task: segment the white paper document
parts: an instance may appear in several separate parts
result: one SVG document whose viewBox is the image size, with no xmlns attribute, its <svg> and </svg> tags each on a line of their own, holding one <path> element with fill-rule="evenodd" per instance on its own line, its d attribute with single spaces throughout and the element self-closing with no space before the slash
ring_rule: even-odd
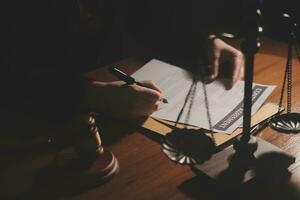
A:
<svg viewBox="0 0 300 200">
<path fill-rule="evenodd" d="M 226 90 L 225 80 L 217 80 L 207 84 L 205 84 L 200 81 L 193 81 L 193 74 L 181 68 L 153 59 L 146 64 L 132 75 L 137 81 L 146 80 L 153 80 L 156 85 L 163 91 L 162 96 L 168 100 L 167 104 L 161 103 L 159 110 L 152 114 L 152 117 L 172 121 L 176 121 L 187 124 L 196 126 L 218 132 L 231 133 L 237 128 L 241 126 L 243 118 L 244 81 L 238 81 L 231 90 Z M 264 85 L 253 83 L 252 108 L 252 114 L 254 114 L 261 106 L 274 89 L 276 86 Z"/>
</svg>

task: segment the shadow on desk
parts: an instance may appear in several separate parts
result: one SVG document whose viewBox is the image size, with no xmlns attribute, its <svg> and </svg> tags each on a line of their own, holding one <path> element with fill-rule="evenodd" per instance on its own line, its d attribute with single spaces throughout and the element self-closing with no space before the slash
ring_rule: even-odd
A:
<svg viewBox="0 0 300 200">
<path fill-rule="evenodd" d="M 285 199 L 294 200 L 300 200 L 300 191 L 294 184 L 290 182 L 290 177 L 291 173 L 285 168 L 284 164 L 285 155 L 278 153 L 272 153 L 261 156 L 257 160 L 255 171 L 256 177 L 244 183 L 238 182 L 239 181 L 232 182 L 232 180 L 237 180 L 236 176 L 240 177 L 239 171 L 234 172 L 229 168 L 225 170 L 222 174 L 228 174 L 227 179 L 220 181 L 212 178 L 200 171 L 196 171 L 197 176 L 182 183 L 179 187 L 179 189 L 193 199 L 207 199 L 211 200 L 228 199 L 238 199 L 236 200 L 245 199 L 243 200 L 264 199 L 281 200 Z"/>
</svg>

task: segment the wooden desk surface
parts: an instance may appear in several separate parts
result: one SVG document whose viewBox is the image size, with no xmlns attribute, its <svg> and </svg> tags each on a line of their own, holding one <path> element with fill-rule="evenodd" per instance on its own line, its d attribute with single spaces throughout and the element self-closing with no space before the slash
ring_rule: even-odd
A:
<svg viewBox="0 0 300 200">
<path fill-rule="evenodd" d="M 50 189 L 43 191 L 34 189 L 34 177 L 38 170 L 45 166 L 52 161 L 57 150 L 56 148 L 40 149 L 37 151 L 26 151 L 14 153 L 6 153 L 1 155 L 0 188 L 0 195 L 1 199 L 13 198 L 18 197 L 29 199 L 32 194 L 39 194 L 42 198 L 38 199 L 56 198 L 61 199 L 110 199 L 114 200 L 119 199 L 193 199 L 193 190 L 197 190 L 202 192 L 198 198 L 209 199 L 214 198 L 210 194 L 216 192 L 211 188 L 209 183 L 200 181 L 189 186 L 189 184 L 195 175 L 189 167 L 174 164 L 162 153 L 160 144 L 156 142 L 156 137 L 154 133 L 147 132 L 125 122 L 114 122 L 108 119 L 100 125 L 104 146 L 115 154 L 119 161 L 120 165 L 120 172 L 116 177 L 106 184 L 84 191 L 79 191 L 75 194 L 64 196 Z M 256 55 L 255 64 L 255 82 L 266 84 L 274 84 L 278 86 L 268 100 L 278 102 L 280 97 L 280 93 L 286 61 L 287 45 L 283 43 L 273 41 L 266 38 L 263 43 L 259 53 Z M 266 128 L 258 136 L 262 138 L 296 157 L 296 161 L 295 166 L 299 166 L 300 150 L 300 137 L 296 134 L 282 134 L 275 131 L 270 128 Z M 300 69 L 299 64 L 294 58 L 293 67 L 293 111 L 300 112 Z M 141 60 L 133 58 L 118 63 L 128 72 L 131 73 L 144 64 L 146 60 Z M 300 171 L 295 168 L 291 181 L 300 189 Z M 103 80 L 111 80 L 114 78 L 100 70 L 93 73 L 94 76 Z"/>
</svg>

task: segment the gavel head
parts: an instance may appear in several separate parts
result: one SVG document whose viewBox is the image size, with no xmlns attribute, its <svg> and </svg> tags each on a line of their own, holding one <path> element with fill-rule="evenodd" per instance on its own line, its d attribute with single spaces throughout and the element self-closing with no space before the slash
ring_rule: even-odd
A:
<svg viewBox="0 0 300 200">
<path fill-rule="evenodd" d="M 87 155 L 91 156 L 92 155 L 98 155 L 102 154 L 104 150 L 103 151 L 102 143 L 99 132 L 98 127 L 97 128 L 95 117 L 90 113 L 86 113 L 88 114 L 83 114 L 78 116 L 72 120 L 68 127 L 69 133 L 69 137 L 71 145 L 75 145 L 74 146 L 78 154 Z"/>
</svg>

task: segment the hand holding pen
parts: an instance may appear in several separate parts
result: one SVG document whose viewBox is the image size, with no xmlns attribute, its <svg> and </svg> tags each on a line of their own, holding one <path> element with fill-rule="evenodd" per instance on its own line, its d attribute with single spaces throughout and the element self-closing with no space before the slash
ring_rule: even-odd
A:
<svg viewBox="0 0 300 200">
<path fill-rule="evenodd" d="M 109 68 L 109 71 L 118 78 L 123 81 L 127 83 L 128 85 L 135 84 L 139 85 L 139 86 L 148 88 L 156 90 L 160 92 L 161 92 L 160 89 L 153 84 L 147 84 L 147 82 L 143 83 L 141 82 L 137 82 L 134 78 L 122 71 L 114 67 L 113 68 Z M 160 101 L 162 101 L 164 103 L 168 103 L 167 99 L 165 98 L 161 98 Z"/>
<path fill-rule="evenodd" d="M 83 102 L 89 110 L 99 113 L 103 113 L 122 119 L 132 119 L 150 115 L 158 109 L 161 102 L 161 93 L 159 89 L 150 81 L 141 81 L 142 87 L 136 84 L 126 84 L 122 81 L 116 81 L 104 82 L 92 80 L 89 85 Z"/>
<path fill-rule="evenodd" d="M 95 112 L 100 113 L 106 113 L 114 117 L 125 119 L 130 119 L 137 118 L 150 115 L 154 112 L 157 111 L 161 102 L 168 102 L 162 98 L 161 91 L 152 81 L 140 81 L 138 82 L 128 75 L 120 71 L 116 72 L 116 69 L 109 71 L 122 80 L 120 81 L 114 81 L 106 82 L 94 80 L 90 82 L 86 91 L 86 94 L 83 100 L 83 105 L 88 109 Z M 125 81 L 128 84 L 124 84 Z"/>
</svg>

